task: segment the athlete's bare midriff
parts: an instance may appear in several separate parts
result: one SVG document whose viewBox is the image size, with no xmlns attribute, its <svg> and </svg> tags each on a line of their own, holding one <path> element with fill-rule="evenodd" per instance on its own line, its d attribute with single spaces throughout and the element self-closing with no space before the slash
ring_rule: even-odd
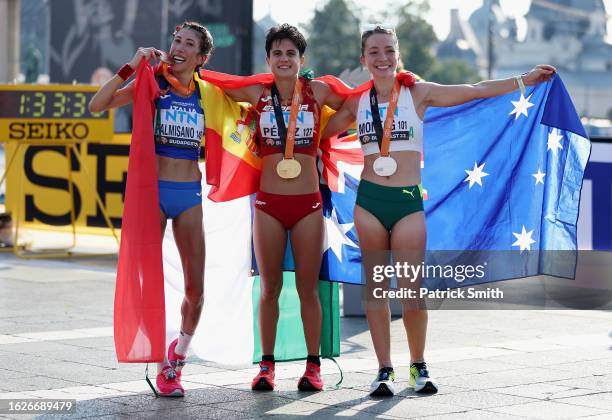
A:
<svg viewBox="0 0 612 420">
<path fill-rule="evenodd" d="M 269 193 L 284 195 L 292 195 L 307 194 L 319 191 L 319 178 L 316 164 L 316 160 L 313 156 L 297 153 L 293 156 L 301 163 L 301 172 L 298 177 L 291 179 L 284 179 L 279 176 L 276 170 L 277 163 L 281 161 L 283 157 L 283 153 L 277 153 L 263 157 L 262 168 L 262 174 L 260 184 L 260 190 Z"/>
<path fill-rule="evenodd" d="M 202 176 L 197 161 L 192 160 L 169 158 L 171 157 L 156 156 L 158 179 L 165 180 L 183 182 L 196 181 L 200 181 Z"/>
<path fill-rule="evenodd" d="M 386 186 L 400 186 L 417 185 L 421 183 L 421 156 L 420 152 L 410 151 L 400 151 L 396 152 L 390 152 L 390 156 L 396 160 L 397 164 L 397 170 L 392 176 L 380 176 L 375 173 L 373 169 L 373 162 L 381 155 L 375 154 L 365 156 L 364 161 L 364 167 L 361 178 L 374 183 Z"/>
</svg>

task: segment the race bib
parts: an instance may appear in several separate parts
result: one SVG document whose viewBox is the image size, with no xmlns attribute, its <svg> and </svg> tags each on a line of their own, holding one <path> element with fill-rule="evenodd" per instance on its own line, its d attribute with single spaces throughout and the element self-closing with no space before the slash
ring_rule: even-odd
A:
<svg viewBox="0 0 612 420">
<path fill-rule="evenodd" d="M 264 143 L 268 146 L 282 148 L 283 145 L 281 141 L 278 127 L 273 107 L 267 104 L 260 114 L 260 135 Z M 306 147 L 312 144 L 314 132 L 314 117 L 313 112 L 308 111 L 308 105 L 302 105 L 300 110 L 297 115 L 295 138 L 294 148 Z M 285 125 L 288 126 L 290 111 L 290 107 L 282 106 Z"/>
</svg>

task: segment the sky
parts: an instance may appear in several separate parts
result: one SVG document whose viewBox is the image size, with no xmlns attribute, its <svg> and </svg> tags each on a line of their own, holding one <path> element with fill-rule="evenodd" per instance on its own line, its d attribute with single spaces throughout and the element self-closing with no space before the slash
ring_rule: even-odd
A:
<svg viewBox="0 0 612 420">
<path fill-rule="evenodd" d="M 280 23 L 289 23 L 295 25 L 305 24 L 311 19 L 316 7 L 321 7 L 327 0 L 303 0 L 299 1 L 277 0 L 254 0 L 254 19 L 259 20 L 270 12 L 273 18 Z M 483 0 L 430 0 L 431 11 L 424 17 L 433 27 L 439 39 L 443 39 L 447 36 L 450 25 L 450 9 L 458 8 L 462 17 L 467 20 L 472 12 L 482 5 Z M 384 0 L 380 1 L 370 0 L 352 0 L 356 7 L 362 14 L 362 22 L 374 22 L 376 14 L 392 5 L 400 2 L 397 0 Z M 531 0 L 501 0 L 501 4 L 504 14 L 518 18 L 519 34 L 520 39 L 526 30 L 523 15 L 527 13 Z M 608 14 L 612 16 L 612 0 L 604 0 Z M 612 43 L 612 18 L 608 23 L 608 42 Z"/>
</svg>

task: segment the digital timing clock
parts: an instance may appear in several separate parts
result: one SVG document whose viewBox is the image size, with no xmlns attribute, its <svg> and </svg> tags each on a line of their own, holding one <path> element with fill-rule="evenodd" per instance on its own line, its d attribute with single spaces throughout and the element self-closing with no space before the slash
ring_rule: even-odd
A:
<svg viewBox="0 0 612 420">
<path fill-rule="evenodd" d="M 92 141 L 107 140 L 113 137 L 113 126 L 112 113 L 108 112 L 94 113 L 89 112 L 88 107 L 89 102 L 97 90 L 97 86 L 75 85 L 0 85 L 0 141 L 19 141 L 26 142 L 39 141 L 43 142 Z"/>
</svg>

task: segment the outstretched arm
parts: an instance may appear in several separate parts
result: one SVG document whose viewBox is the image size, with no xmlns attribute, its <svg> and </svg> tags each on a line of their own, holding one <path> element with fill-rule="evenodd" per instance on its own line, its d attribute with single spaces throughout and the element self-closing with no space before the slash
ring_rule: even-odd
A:
<svg viewBox="0 0 612 420">
<path fill-rule="evenodd" d="M 427 106 L 447 107 L 461 104 L 474 99 L 493 97 L 507 93 L 519 88 L 517 78 L 513 78 L 483 81 L 472 85 L 465 84 L 463 85 L 441 85 L 429 82 L 418 83 L 425 86 L 424 103 Z M 525 85 L 530 86 L 549 80 L 557 70 L 551 65 L 539 65 L 521 77 Z"/>
<path fill-rule="evenodd" d="M 252 85 L 234 89 L 222 88 L 225 93 L 236 102 L 246 102 L 250 103 L 254 106 L 257 106 L 257 103 L 263 91 L 263 85 L 259 84 L 255 84 L 257 85 Z"/>
</svg>

